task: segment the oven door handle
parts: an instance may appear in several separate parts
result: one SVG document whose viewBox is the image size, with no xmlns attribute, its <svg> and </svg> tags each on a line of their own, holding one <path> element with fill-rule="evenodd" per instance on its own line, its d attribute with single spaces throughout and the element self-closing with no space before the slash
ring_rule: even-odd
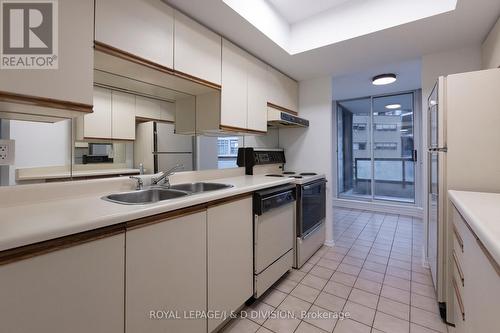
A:
<svg viewBox="0 0 500 333">
<path fill-rule="evenodd" d="M 302 236 L 302 240 L 306 240 L 308 238 L 323 225 L 324 222 L 322 221 L 316 225 L 313 229 L 309 231 L 305 234 Z"/>
</svg>

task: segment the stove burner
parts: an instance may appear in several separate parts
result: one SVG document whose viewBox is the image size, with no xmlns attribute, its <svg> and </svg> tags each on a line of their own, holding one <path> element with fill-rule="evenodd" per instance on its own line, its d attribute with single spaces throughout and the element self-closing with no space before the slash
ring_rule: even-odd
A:
<svg viewBox="0 0 500 333">
<path fill-rule="evenodd" d="M 265 176 L 272 177 L 285 177 L 283 175 L 279 174 L 268 174 Z"/>
<path fill-rule="evenodd" d="M 299 174 L 302 176 L 312 176 L 317 175 L 317 173 L 311 172 L 304 172 Z"/>
<path fill-rule="evenodd" d="M 284 171 L 283 174 L 286 175 L 292 175 L 296 173 L 297 172 L 289 171 Z"/>
<path fill-rule="evenodd" d="M 293 176 L 289 176 L 289 178 L 295 178 L 297 179 L 304 178 L 300 175 L 291 175 Z"/>
</svg>

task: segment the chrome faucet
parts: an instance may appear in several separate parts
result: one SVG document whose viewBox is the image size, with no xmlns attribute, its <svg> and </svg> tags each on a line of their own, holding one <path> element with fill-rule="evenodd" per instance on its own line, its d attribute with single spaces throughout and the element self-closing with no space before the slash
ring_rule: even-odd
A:
<svg viewBox="0 0 500 333">
<path fill-rule="evenodd" d="M 181 164 L 177 164 L 177 165 L 170 169 L 166 171 L 162 171 L 158 177 L 153 177 L 152 180 L 152 185 L 163 185 L 167 187 L 171 187 L 170 186 L 169 176 L 173 175 L 176 172 L 173 172 L 179 169 L 183 169 L 185 167 Z"/>
<path fill-rule="evenodd" d="M 135 176 L 131 176 L 128 178 L 136 180 L 137 182 L 136 190 L 142 190 L 143 188 L 143 179 L 141 177 Z"/>
</svg>

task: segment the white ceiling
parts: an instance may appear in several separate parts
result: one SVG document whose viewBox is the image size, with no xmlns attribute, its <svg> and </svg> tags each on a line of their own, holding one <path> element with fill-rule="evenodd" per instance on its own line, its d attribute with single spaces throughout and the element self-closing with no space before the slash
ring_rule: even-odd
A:
<svg viewBox="0 0 500 333">
<path fill-rule="evenodd" d="M 268 2 L 277 10 L 289 24 L 293 24 L 315 15 L 351 0 L 306 0 L 308 1 L 300 0 L 265 0 Z"/>
<path fill-rule="evenodd" d="M 395 63 L 412 59 L 418 59 L 422 55 L 460 48 L 465 46 L 480 45 L 500 14 L 500 0 L 458 0 L 457 8 L 453 11 L 390 28 L 297 54 L 291 55 L 221 0 L 164 0 L 167 2 L 278 69 L 299 80 L 328 75 L 340 75 L 367 70 L 386 64 Z M 356 26 L 359 22 L 354 21 L 351 25 Z M 402 2 L 409 2 L 409 0 L 396 0 Z"/>
</svg>

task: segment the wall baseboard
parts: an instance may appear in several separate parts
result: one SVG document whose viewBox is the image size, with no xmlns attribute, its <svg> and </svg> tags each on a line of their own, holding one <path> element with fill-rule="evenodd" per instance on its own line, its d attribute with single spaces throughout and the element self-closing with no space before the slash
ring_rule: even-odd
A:
<svg viewBox="0 0 500 333">
<path fill-rule="evenodd" d="M 393 204 L 389 204 L 377 202 L 370 202 L 333 198 L 333 208 L 339 207 L 342 208 L 357 209 L 391 214 L 395 214 L 409 216 L 423 219 L 423 208 L 421 207 Z"/>
</svg>

